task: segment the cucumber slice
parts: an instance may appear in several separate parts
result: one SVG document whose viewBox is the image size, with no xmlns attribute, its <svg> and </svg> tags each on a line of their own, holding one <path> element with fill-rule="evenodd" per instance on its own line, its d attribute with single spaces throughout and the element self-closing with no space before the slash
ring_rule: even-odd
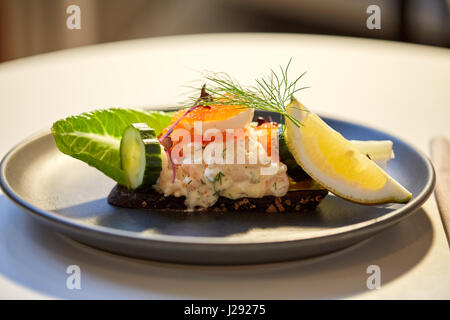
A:
<svg viewBox="0 0 450 320">
<path fill-rule="evenodd" d="M 155 135 L 155 130 L 151 128 L 147 124 L 141 123 L 134 123 L 126 128 L 123 133 L 120 146 L 121 167 L 127 174 L 129 182 L 129 188 L 134 189 L 144 185 L 152 185 L 156 183 L 162 169 L 162 160 L 161 156 L 162 148 L 158 140 Z"/>
</svg>

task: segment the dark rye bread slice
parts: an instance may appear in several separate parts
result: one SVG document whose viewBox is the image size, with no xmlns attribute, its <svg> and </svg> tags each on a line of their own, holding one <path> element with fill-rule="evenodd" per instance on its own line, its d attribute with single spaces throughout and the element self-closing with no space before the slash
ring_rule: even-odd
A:
<svg viewBox="0 0 450 320">
<path fill-rule="evenodd" d="M 224 197 L 220 197 L 213 207 L 207 208 L 200 208 L 193 210 L 198 212 L 213 211 L 217 212 L 222 211 L 263 211 L 271 213 L 280 212 L 288 212 L 313 211 L 319 203 L 328 193 L 324 188 L 317 190 L 303 190 L 289 191 L 284 197 L 266 196 L 259 198 L 242 198 L 234 200 Z M 186 207 L 184 203 L 185 197 L 179 197 L 171 196 L 165 197 L 150 187 L 136 190 L 131 190 L 117 184 L 108 195 L 108 203 L 115 206 L 130 208 L 141 208 L 157 210 L 174 211 L 186 211 Z"/>
</svg>

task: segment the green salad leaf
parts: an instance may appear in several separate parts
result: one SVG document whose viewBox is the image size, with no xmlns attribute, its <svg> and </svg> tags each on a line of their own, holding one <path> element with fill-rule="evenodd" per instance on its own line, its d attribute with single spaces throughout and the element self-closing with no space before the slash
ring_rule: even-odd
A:
<svg viewBox="0 0 450 320">
<path fill-rule="evenodd" d="M 97 169 L 120 184 L 129 187 L 129 182 L 126 173 L 121 169 L 120 160 L 120 143 L 124 129 L 133 123 L 145 123 L 156 131 L 156 136 L 160 134 L 162 130 L 170 124 L 172 113 L 157 111 L 149 111 L 130 109 L 111 108 L 107 109 L 84 113 L 76 116 L 72 116 L 55 122 L 52 127 L 52 132 L 56 145 L 61 152 L 80 160 Z"/>
</svg>

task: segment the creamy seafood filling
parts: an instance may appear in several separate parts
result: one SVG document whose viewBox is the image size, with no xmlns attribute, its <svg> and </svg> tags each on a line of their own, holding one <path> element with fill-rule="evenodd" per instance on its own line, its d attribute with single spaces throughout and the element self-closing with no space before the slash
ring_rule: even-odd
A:
<svg viewBox="0 0 450 320">
<path fill-rule="evenodd" d="M 281 162 L 259 161 L 255 164 L 250 164 L 250 158 L 254 150 L 264 153 L 259 158 L 268 159 L 267 153 L 256 137 L 255 129 L 249 127 L 249 137 L 245 145 L 245 164 L 220 164 L 214 163 L 208 164 L 203 161 L 199 164 L 187 163 L 182 159 L 181 164 L 175 166 L 175 179 L 172 183 L 173 172 L 171 163 L 164 151 L 162 155 L 163 166 L 160 176 L 154 188 L 165 196 L 186 196 L 185 204 L 188 209 L 199 207 L 207 208 L 213 206 L 220 196 L 232 199 L 237 199 L 245 197 L 258 198 L 269 195 L 281 197 L 287 193 L 289 186 L 289 180 L 286 172 L 287 166 Z M 223 143 L 223 154 L 230 147 L 230 143 Z M 261 170 L 270 166 L 274 166 L 272 170 Z M 185 159 L 190 159 L 188 154 Z M 232 145 L 237 146 L 238 142 Z"/>
</svg>

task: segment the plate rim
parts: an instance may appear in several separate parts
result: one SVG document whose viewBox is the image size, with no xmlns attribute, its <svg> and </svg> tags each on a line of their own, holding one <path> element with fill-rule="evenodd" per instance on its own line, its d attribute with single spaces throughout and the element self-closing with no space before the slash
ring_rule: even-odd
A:
<svg viewBox="0 0 450 320">
<path fill-rule="evenodd" d="M 103 226 L 89 225 L 53 214 L 50 210 L 41 209 L 21 198 L 13 189 L 8 182 L 6 175 L 8 163 L 13 156 L 27 145 L 52 134 L 50 129 L 43 129 L 29 136 L 18 143 L 7 152 L 0 163 L 0 187 L 9 199 L 34 217 L 42 219 L 51 224 L 58 224 L 66 228 L 74 229 L 79 232 L 96 232 L 110 237 L 123 238 L 134 241 L 156 242 L 174 245 L 204 245 L 225 246 L 272 245 L 283 245 L 296 242 L 317 241 L 327 241 L 337 237 L 345 237 L 350 234 L 365 232 L 368 229 L 377 229 L 386 224 L 391 225 L 400 221 L 405 217 L 421 207 L 426 200 L 431 196 L 435 185 L 435 170 L 428 156 L 423 152 L 402 139 L 389 133 L 364 124 L 360 124 L 330 116 L 322 116 L 325 121 L 330 120 L 379 132 L 396 139 L 419 155 L 424 162 L 429 178 L 421 192 L 408 203 L 382 216 L 354 224 L 330 228 L 325 235 L 317 235 L 318 232 L 307 233 L 306 235 L 290 239 L 281 240 L 273 239 L 266 241 L 259 239 L 255 241 L 239 238 L 233 240 L 217 237 L 206 237 L 184 236 L 157 234 L 143 234 L 136 232 L 117 229 Z"/>
</svg>

